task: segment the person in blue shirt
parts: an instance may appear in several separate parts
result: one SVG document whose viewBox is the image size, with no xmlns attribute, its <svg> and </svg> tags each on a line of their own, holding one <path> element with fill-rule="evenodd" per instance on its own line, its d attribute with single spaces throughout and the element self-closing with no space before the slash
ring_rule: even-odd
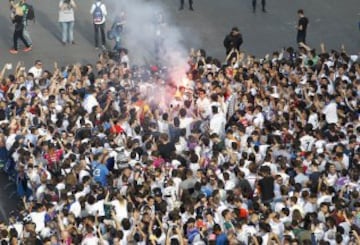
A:
<svg viewBox="0 0 360 245">
<path fill-rule="evenodd" d="M 229 243 L 229 241 L 226 234 L 223 232 L 222 231 L 220 225 L 216 224 L 215 223 L 213 230 L 216 235 L 216 245 L 228 245 Z"/>
<path fill-rule="evenodd" d="M 3 169 L 8 160 L 8 154 L 9 154 L 7 149 L 6 148 L 5 142 L 5 138 L 1 137 L 3 138 L 0 138 L 0 169 Z"/>
<path fill-rule="evenodd" d="M 95 155 L 92 164 L 91 163 L 93 173 L 93 177 L 96 182 L 101 184 L 103 186 L 107 186 L 107 178 L 110 173 L 108 169 L 105 164 L 106 161 L 104 161 L 105 157 L 107 154 L 108 153 L 104 151 L 100 160 L 99 162 L 99 155 Z"/>
</svg>

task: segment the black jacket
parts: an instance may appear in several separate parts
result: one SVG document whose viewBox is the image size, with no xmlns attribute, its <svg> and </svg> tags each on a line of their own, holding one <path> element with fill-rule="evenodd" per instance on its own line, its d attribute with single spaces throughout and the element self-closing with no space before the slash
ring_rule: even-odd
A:
<svg viewBox="0 0 360 245">
<path fill-rule="evenodd" d="M 230 49 L 234 48 L 238 50 L 239 50 L 242 43 L 243 43 L 243 39 L 241 34 L 234 35 L 231 33 L 225 37 L 225 38 L 223 42 L 224 46 L 226 48 L 226 52 L 227 54 L 232 50 Z"/>
<path fill-rule="evenodd" d="M 16 31 L 20 31 L 23 30 L 24 26 L 23 20 L 23 16 L 15 15 L 12 21 L 15 25 L 15 29 Z"/>
</svg>

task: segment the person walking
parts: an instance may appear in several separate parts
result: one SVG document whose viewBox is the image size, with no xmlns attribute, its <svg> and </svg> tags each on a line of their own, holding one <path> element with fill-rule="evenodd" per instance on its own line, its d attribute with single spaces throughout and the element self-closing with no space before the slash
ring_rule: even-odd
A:
<svg viewBox="0 0 360 245">
<path fill-rule="evenodd" d="M 306 45 L 306 36 L 307 26 L 309 22 L 308 18 L 304 16 L 304 12 L 303 9 L 299 9 L 297 13 L 299 18 L 297 28 L 297 44 L 298 42 L 299 46 L 303 46 L 305 43 Z"/>
<path fill-rule="evenodd" d="M 9 2 L 11 3 L 12 8 L 20 7 L 22 10 L 22 18 L 24 26 L 23 31 L 23 35 L 29 45 L 32 46 L 32 40 L 29 31 L 29 21 L 28 17 L 29 11 L 29 6 L 26 2 L 26 0 L 20 0 L 20 2 L 16 4 L 15 4 L 13 0 Z"/>
<path fill-rule="evenodd" d="M 240 46 L 242 45 L 243 41 L 242 35 L 237 27 L 233 27 L 231 31 L 225 38 L 223 42 L 223 44 L 226 50 L 226 54 L 227 56 L 232 49 L 240 50 Z"/>
<path fill-rule="evenodd" d="M 17 6 L 14 10 L 15 11 L 13 16 L 12 21 L 15 25 L 15 27 L 13 37 L 13 47 L 14 48 L 10 49 L 10 53 L 15 54 L 19 53 L 18 52 L 18 47 L 17 42 L 18 44 L 18 39 L 21 39 L 23 42 L 25 46 L 26 47 L 22 50 L 25 52 L 31 51 L 31 47 L 23 35 L 24 26 L 23 17 L 23 10 L 21 6 Z"/>
<path fill-rule="evenodd" d="M 261 0 L 262 10 L 262 12 L 266 13 L 265 4 L 266 6 L 266 0 Z M 257 0 L 252 0 L 253 13 L 254 13 L 256 12 Z"/>
<path fill-rule="evenodd" d="M 58 20 L 61 26 L 62 30 L 62 43 L 64 46 L 68 42 L 72 44 L 75 44 L 73 37 L 74 24 L 75 18 L 74 12 L 74 8 L 76 8 L 76 4 L 74 0 L 60 0 L 59 5 L 59 18 Z"/>
<path fill-rule="evenodd" d="M 188 3 L 189 1 L 189 10 L 194 11 L 193 6 L 193 0 L 189 0 Z M 179 10 L 183 10 L 184 8 L 184 4 L 185 0 L 180 0 L 180 6 Z"/>
<path fill-rule="evenodd" d="M 100 0 L 96 0 L 92 5 L 90 12 L 92 14 L 93 18 L 94 29 L 95 37 L 95 47 L 99 49 L 99 31 L 101 35 L 102 48 L 106 50 L 105 44 L 106 46 L 105 31 L 105 25 L 107 13 L 106 7 L 104 3 Z"/>
<path fill-rule="evenodd" d="M 111 28 L 108 32 L 107 34 L 107 38 L 110 40 L 114 40 L 115 42 L 115 44 L 113 50 L 115 50 L 119 51 L 121 48 L 121 35 L 124 31 L 124 26 L 126 22 L 126 15 L 124 11 L 121 11 L 119 15 L 116 16 L 114 20 Z"/>
</svg>

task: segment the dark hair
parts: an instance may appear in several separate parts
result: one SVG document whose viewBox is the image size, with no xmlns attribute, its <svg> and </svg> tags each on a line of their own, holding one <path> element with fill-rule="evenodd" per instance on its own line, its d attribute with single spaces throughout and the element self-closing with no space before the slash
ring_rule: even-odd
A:
<svg viewBox="0 0 360 245">
<path fill-rule="evenodd" d="M 179 114 L 181 117 L 185 117 L 186 115 L 186 109 L 182 108 L 181 108 L 179 112 Z"/>
<path fill-rule="evenodd" d="M 235 32 L 239 32 L 239 28 L 237 27 L 233 27 L 231 31 L 233 32 L 237 31 Z"/>
<path fill-rule="evenodd" d="M 126 230 L 130 230 L 131 226 L 131 224 L 129 220 L 130 219 L 123 219 L 121 222 L 121 224 L 125 231 Z"/>
<path fill-rule="evenodd" d="M 176 238 L 171 238 L 170 243 L 170 245 L 180 245 L 179 240 Z"/>
<path fill-rule="evenodd" d="M 221 228 L 219 224 L 215 224 L 213 228 L 213 231 L 216 232 L 221 232 Z"/>
</svg>

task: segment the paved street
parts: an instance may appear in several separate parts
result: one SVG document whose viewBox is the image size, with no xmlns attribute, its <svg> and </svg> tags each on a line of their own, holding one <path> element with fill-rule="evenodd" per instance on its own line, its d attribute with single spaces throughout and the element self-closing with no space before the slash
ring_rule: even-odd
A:
<svg viewBox="0 0 360 245">
<path fill-rule="evenodd" d="M 210 55 L 223 59 L 225 54 L 221 42 L 232 26 L 238 26 L 243 34 L 244 39 L 243 50 L 253 54 L 263 56 L 267 53 L 286 46 L 295 46 L 295 40 L 296 32 L 295 27 L 297 20 L 296 12 L 298 8 L 303 8 L 310 21 L 308 29 L 308 42 L 311 46 L 318 47 L 323 40 L 328 48 L 339 48 L 342 42 L 348 50 L 354 53 L 360 51 L 360 34 L 358 27 L 360 4 L 358 0 L 339 1 L 335 0 L 287 0 L 267 1 L 267 7 L 268 13 L 262 13 L 259 9 L 255 15 L 251 11 L 251 0 L 195 0 L 194 7 L 196 11 L 192 12 L 186 8 L 182 11 L 178 11 L 178 0 L 143 0 L 145 5 L 162 5 L 171 27 L 180 30 L 182 42 L 186 48 L 194 47 L 195 48 L 204 47 Z M 62 46 L 60 42 L 60 28 L 57 21 L 57 1 L 41 0 L 27 0 L 35 6 L 36 16 L 36 22 L 30 26 L 35 49 L 29 53 L 20 53 L 16 56 L 10 55 L 8 51 L 11 45 L 13 27 L 9 19 L 9 9 L 5 7 L 0 8 L 0 25 L 2 32 L 0 40 L 0 55 L 2 63 L 21 60 L 30 65 L 33 60 L 39 58 L 43 60 L 45 64 L 52 64 L 55 59 L 61 64 L 69 62 L 90 62 L 95 60 L 98 54 L 93 47 L 93 28 L 89 11 L 92 1 L 77 0 L 78 8 L 76 12 L 75 35 L 76 45 Z M 114 16 L 112 10 L 117 9 L 117 3 L 126 1 L 115 1 L 105 0 L 110 15 Z"/>
<path fill-rule="evenodd" d="M 320 42 L 325 42 L 327 49 L 338 49 L 342 43 L 350 53 L 358 53 L 360 49 L 360 33 L 358 27 L 360 7 L 360 0 L 285 0 L 267 1 L 267 13 L 261 13 L 259 0 L 257 13 L 252 13 L 251 0 L 194 0 L 194 13 L 186 8 L 182 11 L 178 11 L 179 0 L 143 0 L 144 7 L 151 9 L 152 5 L 162 6 L 162 10 L 166 15 L 170 28 L 178 28 L 180 35 L 178 40 L 186 49 L 203 47 L 210 55 L 224 60 L 223 38 L 233 26 L 238 26 L 243 34 L 244 42 L 242 49 L 249 53 L 261 56 L 284 47 L 295 46 L 297 16 L 296 13 L 299 8 L 303 8 L 310 21 L 308 28 L 308 44 L 319 49 Z M 95 61 L 99 53 L 94 48 L 92 18 L 89 12 L 92 1 L 77 0 L 78 7 L 76 11 L 75 34 L 76 45 L 62 46 L 60 42 L 60 28 L 57 21 L 58 0 L 28 0 L 34 7 L 37 21 L 31 25 L 30 29 L 34 45 L 33 51 L 12 56 L 8 51 L 11 47 L 13 28 L 9 18 L 9 10 L 7 1 L 3 1 L 0 10 L 0 28 L 1 32 L 0 43 L 0 65 L 22 61 L 29 67 L 35 59 L 42 59 L 46 69 L 52 69 L 53 61 L 57 61 L 61 65 L 77 62 L 87 63 Z M 7 200 L 8 193 L 0 187 L 0 217 L 4 218 L 4 210 L 9 211 L 17 203 L 15 199 Z M 108 7 L 108 12 L 113 16 L 119 2 L 127 2 L 124 0 L 104 0 Z M 141 55 L 134 50 L 130 50 L 130 58 L 139 62 L 143 61 Z M 135 41 L 126 39 L 125 46 L 132 47 Z M 2 187 L 6 182 L 6 177 L 0 175 Z M 136 26 L 137 22 L 130 25 Z M 106 25 L 110 28 L 110 22 Z M 136 53 L 136 57 L 131 56 Z M 130 2 L 134 0 L 126 0 Z"/>
</svg>

